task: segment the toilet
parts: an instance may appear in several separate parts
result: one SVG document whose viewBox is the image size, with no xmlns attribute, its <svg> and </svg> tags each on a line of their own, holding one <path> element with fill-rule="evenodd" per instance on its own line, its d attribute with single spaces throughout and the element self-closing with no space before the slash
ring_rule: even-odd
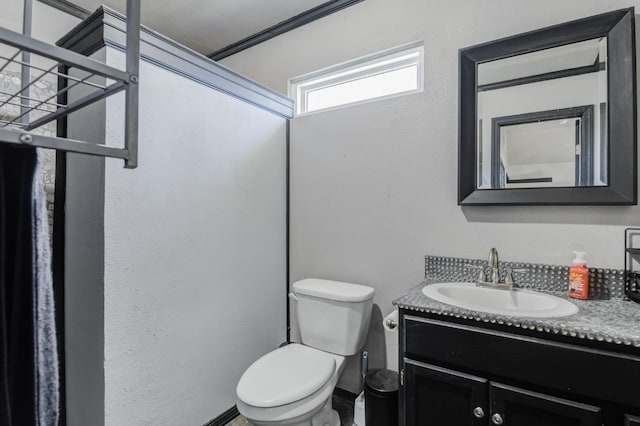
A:
<svg viewBox="0 0 640 426">
<path fill-rule="evenodd" d="M 316 426 L 340 426 L 340 420 L 337 413 L 332 407 L 332 396 L 334 388 L 345 365 L 345 357 L 357 354 L 364 344 L 370 323 L 374 289 L 368 286 L 318 279 L 304 279 L 293 284 L 289 297 L 297 301 L 296 315 L 302 344 L 292 343 L 270 352 L 253 363 L 240 378 L 236 390 L 238 411 L 251 423 L 257 426 L 268 425 Z"/>
</svg>

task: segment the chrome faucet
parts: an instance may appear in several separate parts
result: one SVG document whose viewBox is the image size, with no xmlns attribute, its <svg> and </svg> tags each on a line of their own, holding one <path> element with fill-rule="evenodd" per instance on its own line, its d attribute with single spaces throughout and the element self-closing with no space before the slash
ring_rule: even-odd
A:
<svg viewBox="0 0 640 426">
<path fill-rule="evenodd" d="M 506 273 L 504 282 L 501 281 L 499 270 L 499 259 L 497 250 L 495 248 L 491 248 L 489 253 L 488 262 L 487 260 L 488 265 L 491 269 L 491 277 L 489 281 L 485 272 L 485 267 L 480 265 L 466 265 L 466 267 L 473 269 L 478 269 L 479 271 L 478 277 L 476 283 L 477 286 L 486 287 L 490 287 L 509 290 L 513 290 L 515 286 L 515 281 L 513 277 L 513 273 L 523 273 L 528 272 L 528 269 L 515 269 L 508 267 L 506 269 Z"/>
<path fill-rule="evenodd" d="M 495 248 L 491 248 L 489 254 L 488 260 L 488 264 L 491 268 L 491 279 L 490 283 L 494 285 L 500 284 L 500 278 L 498 264 L 499 260 L 497 251 Z"/>
</svg>

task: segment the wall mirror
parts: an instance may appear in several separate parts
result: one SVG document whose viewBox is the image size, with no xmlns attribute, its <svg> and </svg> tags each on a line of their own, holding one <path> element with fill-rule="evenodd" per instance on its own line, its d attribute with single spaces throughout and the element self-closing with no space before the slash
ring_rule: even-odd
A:
<svg viewBox="0 0 640 426">
<path fill-rule="evenodd" d="M 595 16 L 522 34 L 460 50 L 458 203 L 462 205 L 529 204 L 556 205 L 611 204 L 636 204 L 636 93 L 634 12 L 632 8 Z"/>
</svg>

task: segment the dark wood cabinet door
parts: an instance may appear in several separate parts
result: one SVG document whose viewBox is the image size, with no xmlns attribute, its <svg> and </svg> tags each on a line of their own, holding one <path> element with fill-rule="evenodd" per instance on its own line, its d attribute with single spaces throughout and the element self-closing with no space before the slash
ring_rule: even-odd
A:
<svg viewBox="0 0 640 426">
<path fill-rule="evenodd" d="M 625 415 L 625 421 L 624 426 L 640 426 L 640 417 L 631 415 Z"/>
<path fill-rule="evenodd" d="M 486 426 L 489 415 L 488 394 L 488 383 L 486 379 L 410 360 L 405 358 L 404 362 L 405 376 L 404 402 L 405 426 Z"/>
<path fill-rule="evenodd" d="M 597 426 L 602 425 L 600 408 L 593 406 L 521 389 L 492 382 L 490 386 L 491 410 L 490 424 L 509 426 Z"/>
</svg>

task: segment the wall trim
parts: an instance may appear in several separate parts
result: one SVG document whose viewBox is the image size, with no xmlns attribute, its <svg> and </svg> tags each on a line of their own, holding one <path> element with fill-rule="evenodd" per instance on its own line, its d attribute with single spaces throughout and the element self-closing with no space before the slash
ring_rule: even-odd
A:
<svg viewBox="0 0 640 426">
<path fill-rule="evenodd" d="M 207 55 L 211 59 L 217 61 L 254 46 L 282 34 L 305 25 L 343 9 L 364 1 L 365 0 L 331 0 L 327 2 L 299 14 L 261 31 Z"/>
<path fill-rule="evenodd" d="M 234 419 L 239 416 L 239 412 L 235 405 L 214 419 L 205 424 L 204 426 L 223 426 Z"/>
<path fill-rule="evenodd" d="M 66 0 L 38 0 L 39 2 L 61 11 L 81 19 L 85 19 L 90 15 L 90 11 L 79 6 Z"/>
<path fill-rule="evenodd" d="M 286 97 L 241 75 L 182 45 L 142 25 L 141 30 L 141 60 L 148 62 L 206 86 L 222 92 L 287 119 L 293 117 L 293 100 Z M 105 6 L 101 6 L 87 18 L 59 40 L 58 45 L 87 56 L 105 46 L 124 51 L 126 43 L 126 19 L 123 15 Z"/>
<path fill-rule="evenodd" d="M 104 252 L 105 158 L 65 152 L 60 161 L 65 161 L 64 174 L 55 184 L 65 187 L 65 200 L 62 206 L 64 219 L 64 253 L 57 255 L 64 256 L 64 303 L 63 307 L 65 336 L 64 349 L 64 367 L 60 370 L 66 374 L 61 385 L 61 401 L 65 401 L 65 406 L 61 407 L 65 424 L 79 424 L 90 417 L 92 426 L 105 426 L 104 325 Z M 83 342 L 82 348 L 68 343 Z"/>
<path fill-rule="evenodd" d="M 286 126 L 286 210 L 286 235 L 285 239 L 286 243 L 286 280 L 285 287 L 286 319 L 286 342 L 291 344 L 291 303 L 289 299 L 290 287 L 291 283 L 290 258 L 291 239 L 290 232 L 291 227 L 290 223 L 291 211 L 291 193 L 290 189 L 291 175 L 291 136 L 290 121 L 287 119 Z"/>
</svg>

